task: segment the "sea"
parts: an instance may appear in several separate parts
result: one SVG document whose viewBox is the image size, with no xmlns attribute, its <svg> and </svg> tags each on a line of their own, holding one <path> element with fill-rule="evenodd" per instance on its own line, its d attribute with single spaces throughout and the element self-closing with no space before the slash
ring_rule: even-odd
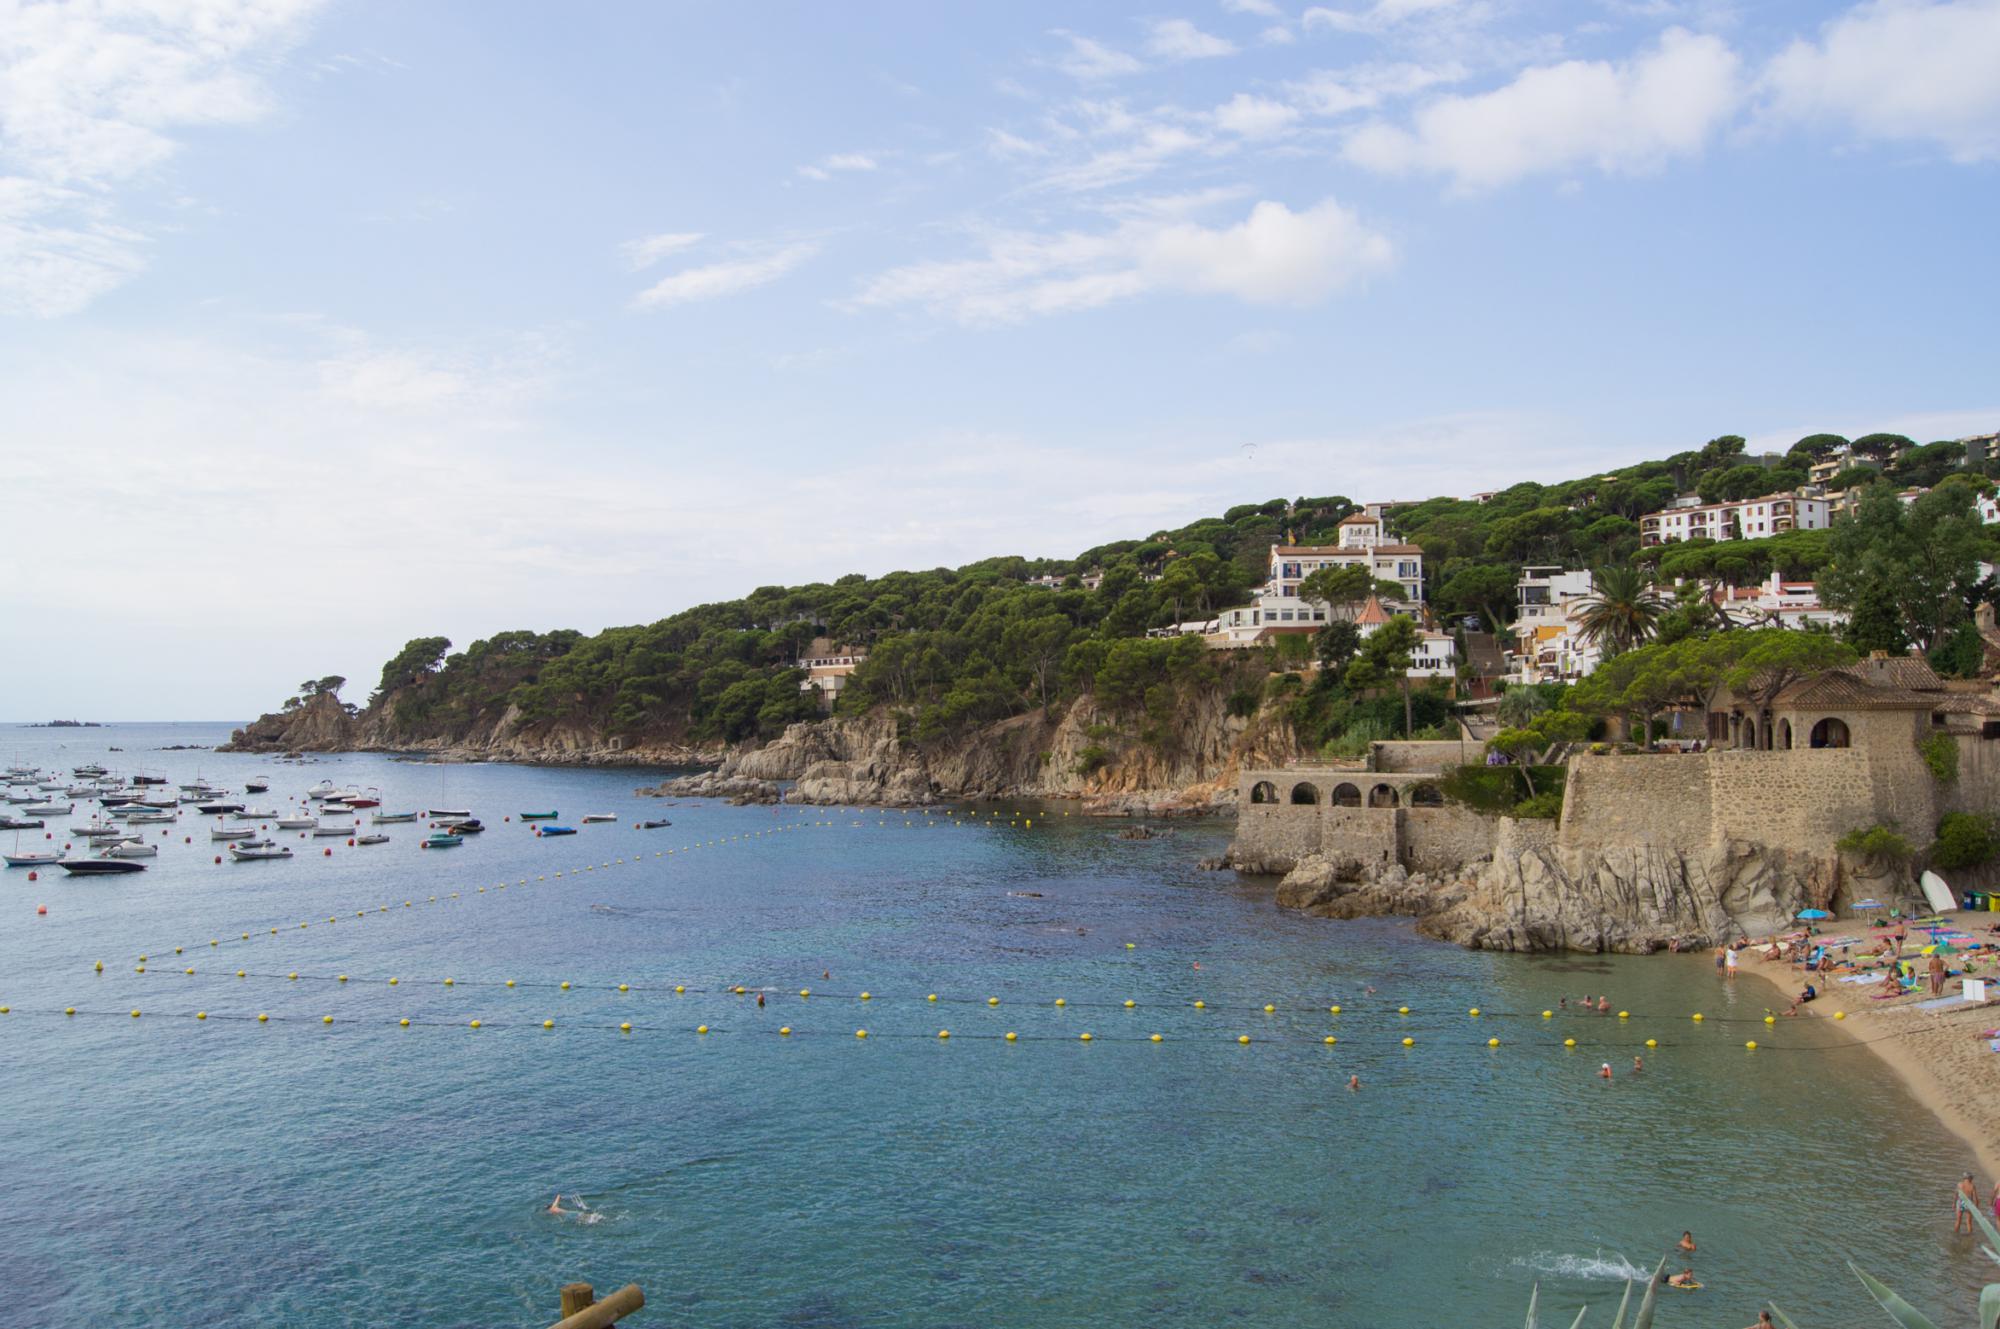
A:
<svg viewBox="0 0 2000 1329">
<path fill-rule="evenodd" d="M 1804 1326 L 1882 1323 L 1847 1262 L 1884 1278 L 1942 1321 L 1967 1320 L 1987 1262 L 1950 1228 L 1949 1188 L 1971 1160 L 1878 1064 L 1808 1020 L 1763 1024 L 1769 994 L 1690 959 L 1480 954 L 1418 938 L 1406 921 L 1313 919 L 1274 908 L 1271 885 L 1197 867 L 1227 843 L 1226 821 L 1171 822 L 1147 840 L 1061 805 L 960 803 L 909 811 L 749 806 L 635 797 L 664 771 L 427 764 L 352 754 L 295 762 L 213 752 L 227 724 L 121 724 L 89 729 L 0 728 L 0 759 L 64 772 L 81 764 L 226 786 L 252 806 L 294 811 L 317 782 L 379 791 L 383 811 L 468 809 L 487 825 L 457 848 L 420 848 L 425 823 L 388 825 L 381 846 L 287 833 L 293 860 L 233 863 L 197 812 L 146 830 L 160 853 L 128 877 L 0 874 L 0 1325 L 527 1326 L 553 1323 L 562 1284 L 641 1285 L 648 1308 L 628 1323 L 700 1326 L 1515 1326 L 1537 1284 L 1544 1323 L 1608 1325 L 1621 1295 L 1691 1229 L 1701 1291 L 1663 1293 L 1660 1326 L 1744 1326 L 1771 1300 Z M 520 814 L 551 811 L 578 834 L 546 837 Z M 1627 1017 L 1576 1012 L 1582 996 L 1606 995 Z"/>
</svg>

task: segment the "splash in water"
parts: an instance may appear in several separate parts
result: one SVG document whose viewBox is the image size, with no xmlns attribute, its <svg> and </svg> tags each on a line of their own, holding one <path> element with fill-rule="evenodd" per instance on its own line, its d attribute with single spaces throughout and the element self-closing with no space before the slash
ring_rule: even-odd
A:
<svg viewBox="0 0 2000 1329">
<path fill-rule="evenodd" d="M 1515 1267 L 1526 1269 L 1545 1276 L 1593 1281 L 1633 1281 L 1644 1283 L 1651 1279 L 1651 1271 L 1637 1266 L 1618 1253 L 1607 1254 L 1601 1248 L 1589 1255 L 1545 1251 L 1518 1258 L 1512 1262 Z"/>
</svg>

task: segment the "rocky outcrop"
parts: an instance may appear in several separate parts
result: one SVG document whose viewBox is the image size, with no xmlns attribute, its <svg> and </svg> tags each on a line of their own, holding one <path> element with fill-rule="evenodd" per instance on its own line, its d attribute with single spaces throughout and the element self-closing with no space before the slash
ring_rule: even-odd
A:
<svg viewBox="0 0 2000 1329">
<path fill-rule="evenodd" d="M 781 801 L 782 787 L 775 781 L 708 772 L 674 779 L 653 787 L 640 787 L 634 791 L 637 796 L 669 798 L 710 798 L 723 799 L 735 804 L 773 804 Z"/>
<path fill-rule="evenodd" d="M 1526 952 L 1570 950 L 1643 954 L 1670 948 L 1698 949 L 1735 936 L 1767 934 L 1784 926 L 1802 908 L 1862 897 L 1873 887 L 1837 861 L 1734 840 L 1695 853 L 1640 846 L 1573 854 L 1544 843 L 1513 844 L 1504 832 L 1492 857 L 1465 864 L 1457 873 L 1408 873 L 1400 865 L 1372 873 L 1363 862 L 1337 853 L 1309 854 L 1284 876 L 1277 889 L 1277 904 L 1321 916 L 1345 918 L 1390 914 L 1414 916 L 1423 934 L 1476 949 Z"/>
<path fill-rule="evenodd" d="M 320 693 L 289 709 L 267 714 L 233 733 L 221 751 L 268 753 L 344 751 L 355 746 L 360 728 L 357 718 L 332 693 Z"/>
<path fill-rule="evenodd" d="M 362 751 L 426 754 L 442 760 L 483 760 L 582 765 L 642 765 L 675 766 L 715 765 L 723 757 L 720 746 L 698 747 L 660 738 L 611 737 L 579 722 L 532 724 L 512 705 L 488 718 L 474 722 L 453 737 L 413 736 L 398 720 L 396 699 L 380 702 L 360 712 L 351 712 L 331 694 L 320 694 L 289 710 L 268 714 L 234 732 L 220 751 L 264 753 Z"/>
</svg>

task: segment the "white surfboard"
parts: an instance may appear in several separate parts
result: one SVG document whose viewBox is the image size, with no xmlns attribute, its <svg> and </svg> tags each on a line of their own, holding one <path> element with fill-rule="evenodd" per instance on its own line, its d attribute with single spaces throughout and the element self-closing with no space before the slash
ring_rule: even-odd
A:
<svg viewBox="0 0 2000 1329">
<path fill-rule="evenodd" d="M 1938 913 L 1953 911 L 1959 907 L 1958 902 L 1945 880 L 1933 871 L 1926 870 L 1921 875 L 1919 884 L 1931 908 Z"/>
</svg>

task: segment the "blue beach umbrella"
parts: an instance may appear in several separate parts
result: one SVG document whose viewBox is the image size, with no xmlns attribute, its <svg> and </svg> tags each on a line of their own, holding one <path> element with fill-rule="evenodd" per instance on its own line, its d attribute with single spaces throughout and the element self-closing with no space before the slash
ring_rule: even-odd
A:
<svg viewBox="0 0 2000 1329">
<path fill-rule="evenodd" d="M 1833 917 L 1828 911 L 1810 908 L 1799 912 L 1796 917 L 1803 920 L 1824 920 Z"/>
</svg>

